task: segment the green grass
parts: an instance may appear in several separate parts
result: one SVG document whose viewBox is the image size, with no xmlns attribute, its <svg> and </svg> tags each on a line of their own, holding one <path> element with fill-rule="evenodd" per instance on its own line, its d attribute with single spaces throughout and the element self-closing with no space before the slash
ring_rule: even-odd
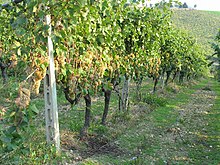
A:
<svg viewBox="0 0 220 165">
<path fill-rule="evenodd" d="M 209 13 L 220 16 L 220 11 L 206 11 Z"/>
<path fill-rule="evenodd" d="M 144 110 L 139 116 L 134 116 L 130 114 L 123 116 L 123 114 L 118 116 L 117 118 L 122 117 L 125 119 L 123 120 L 117 120 L 113 121 L 111 117 L 108 123 L 112 123 L 114 128 L 109 127 L 105 128 L 99 125 L 100 118 L 94 119 L 90 129 L 90 133 L 105 137 L 114 143 L 119 144 L 119 149 L 126 153 L 116 157 L 111 154 L 107 154 L 95 155 L 91 157 L 84 160 L 81 164 L 107 164 L 108 161 L 111 164 L 148 164 L 153 162 L 156 164 L 162 164 L 166 162 L 169 158 L 161 156 L 160 150 L 163 149 L 160 147 L 166 147 L 171 150 L 170 145 L 169 143 L 163 144 L 160 138 L 160 134 L 164 135 L 164 130 L 170 127 L 176 123 L 176 117 L 179 113 L 177 111 L 173 111 L 174 108 L 177 109 L 182 105 L 187 103 L 191 98 L 191 94 L 197 90 L 205 86 L 208 82 L 208 80 L 204 80 L 196 85 L 190 88 L 182 88 L 180 93 L 174 94 L 176 96 L 169 98 L 166 106 L 159 107 L 150 113 L 145 113 L 148 111 Z M 65 113 L 66 117 L 62 116 L 63 114 L 60 115 L 61 127 L 61 131 L 67 128 L 70 128 L 70 131 L 74 132 L 79 131 L 83 124 L 82 120 L 84 116 L 83 110 L 80 105 L 78 108 L 73 108 L 72 111 Z M 189 148 L 189 154 L 192 160 L 188 161 L 190 163 L 203 163 L 204 159 L 200 158 L 204 155 L 204 148 L 198 145 L 198 148 L 191 150 Z M 103 99 L 99 99 L 94 102 L 92 110 L 93 110 L 93 116 L 101 116 L 103 107 Z M 115 112 L 113 109 L 117 109 L 117 99 L 116 95 L 113 95 L 111 102 L 112 111 L 109 113 L 113 117 Z M 208 161 L 211 163 L 214 163 L 218 153 L 217 151 L 210 153 Z M 181 142 L 175 145 L 174 150 L 177 150 L 187 144 Z M 152 83 L 146 85 L 142 87 L 149 91 L 150 91 Z M 177 161 L 169 160 L 174 163 L 185 164 L 186 161 L 182 160 Z M 69 126 L 64 122 L 71 121 Z M 148 128 L 151 127 L 155 130 L 150 130 L 150 135 Z M 209 145 L 217 146 L 217 144 L 211 144 Z M 216 139 L 214 139 L 213 143 L 216 143 Z M 216 130 L 216 127 L 213 127 L 213 130 Z M 132 113 L 133 109 L 130 109 L 131 113 Z M 217 117 L 216 120 L 220 120 Z M 176 156 L 171 154 L 170 156 Z M 132 91 L 132 95 L 134 95 Z M 154 136 L 153 138 L 150 136 Z"/>
<path fill-rule="evenodd" d="M 16 141 L 12 141 L 15 137 L 12 140 L 8 139 L 7 145 L 2 145 L 0 140 L 0 164 L 5 164 L 3 165 L 12 164 L 54 164 L 59 161 L 61 161 L 62 156 L 57 156 L 56 153 L 55 148 L 47 145 L 45 139 L 44 120 L 42 119 L 39 123 L 39 118 L 43 113 L 44 105 L 44 101 L 42 95 L 38 98 L 34 98 L 31 102 L 30 107 L 34 107 L 37 112 L 39 109 L 38 119 L 33 120 L 29 122 L 29 124 L 25 126 L 25 130 L 18 130 L 19 134 L 15 134 L 13 131 L 14 136 L 18 137 Z M 6 109 L 6 116 L 15 110 L 16 106 L 15 105 L 15 100 L 18 96 L 18 92 L 19 84 L 18 80 L 14 78 L 9 78 L 7 84 L 0 83 L 0 90 L 1 96 L 0 100 L 1 112 L 3 108 Z M 5 128 L 13 124 L 14 121 L 8 120 L 4 123 L 0 123 L 0 135 L 1 141 L 4 136 L 5 132 Z M 5 149 L 12 147 L 13 145 L 15 148 L 14 150 L 9 152 L 5 152 Z M 31 114 L 31 109 L 27 109 L 22 112 Z M 17 145 L 17 141 L 24 141 L 23 145 Z M 11 137 L 7 135 L 7 138 L 11 138 Z M 32 114 L 35 119 L 35 116 L 32 112 Z M 1 127 L 4 126 L 4 128 Z"/>
<path fill-rule="evenodd" d="M 149 114 L 142 115 L 141 117 L 131 122 L 127 126 L 128 129 L 125 129 L 124 132 L 119 133 L 118 137 L 116 139 L 123 151 L 128 152 L 124 156 L 114 157 L 108 155 L 96 157 L 94 159 L 99 161 L 104 164 L 110 163 L 111 164 L 148 164 L 152 163 L 159 164 L 164 164 L 168 158 L 163 157 L 158 153 L 161 149 L 161 147 L 165 147 L 170 144 L 161 144 L 163 143 L 159 137 L 160 135 L 164 134 L 164 130 L 165 130 L 171 126 L 176 123 L 176 117 L 179 113 L 177 111 L 173 111 L 173 108 L 177 108 L 181 105 L 187 102 L 190 98 L 192 93 L 196 90 L 206 85 L 207 81 L 206 79 L 200 83 L 192 88 L 185 88 L 173 98 L 168 99 L 169 101 L 166 106 L 159 107 Z M 181 147 L 181 145 L 176 145 L 175 148 Z M 150 129 L 153 128 L 153 130 Z"/>
<path fill-rule="evenodd" d="M 168 129 L 177 125 L 177 117 L 179 113 L 178 109 L 183 105 L 188 103 L 192 97 L 192 93 L 201 88 L 207 85 L 210 80 L 203 80 L 195 85 L 187 87 L 178 87 L 180 92 L 176 92 L 170 87 L 161 92 L 160 89 L 157 94 L 161 97 L 153 96 L 151 102 L 138 102 L 135 100 L 134 85 L 131 89 L 131 100 L 129 113 L 117 113 L 117 96 L 114 92 L 111 100 L 110 113 L 108 119 L 108 125 L 105 127 L 100 124 L 104 101 L 101 95 L 97 98 L 93 98 L 92 112 L 93 116 L 92 123 L 89 131 L 90 137 L 95 137 L 97 141 L 107 140 L 113 147 L 109 148 L 110 153 L 96 154 L 84 158 L 80 163 L 85 165 L 104 164 L 128 165 L 132 164 L 136 165 L 141 164 L 163 164 L 167 163 L 176 164 L 201 164 L 205 161 L 211 164 L 216 164 L 220 161 L 218 157 L 219 149 L 219 135 L 220 130 L 219 119 L 220 89 L 217 82 L 211 81 L 210 86 L 218 95 L 215 105 L 212 112 L 205 117 L 209 124 L 206 129 L 209 132 L 200 132 L 208 137 L 206 142 L 209 146 L 213 146 L 212 152 L 206 153 L 204 146 L 200 145 L 191 148 L 186 146 L 191 143 L 191 139 L 186 139 L 183 141 L 177 134 L 177 141 L 175 144 L 161 138 L 166 137 Z M 62 145 L 63 148 L 68 148 L 68 152 L 64 152 L 59 156 L 57 156 L 53 147 L 48 147 L 45 142 L 45 129 L 43 116 L 44 102 L 42 97 L 34 99 L 32 103 L 40 110 L 38 116 L 24 135 L 26 140 L 23 149 L 15 152 L 5 159 L 6 165 L 18 161 L 22 164 L 44 164 L 48 163 L 55 164 L 59 162 L 70 162 L 76 157 L 77 153 L 86 152 L 88 149 L 88 142 L 78 141 L 78 133 L 83 125 L 84 111 L 84 100 L 81 100 L 80 104 L 71 108 L 67 107 L 65 99 L 62 92 L 58 92 L 59 117 Z M 142 89 L 143 95 L 152 90 L 152 83 L 144 83 Z M 186 159 L 179 151 L 180 147 L 187 153 L 190 160 L 173 160 L 175 156 L 182 159 Z M 67 155 L 70 149 L 76 152 L 73 156 Z M 208 159 L 203 157 L 208 155 Z M 151 106 L 155 104 L 156 102 L 157 106 Z"/>
<path fill-rule="evenodd" d="M 195 159 L 195 163 L 206 162 L 205 164 L 214 164 L 218 165 L 220 162 L 220 156 L 219 158 L 220 149 L 220 108 L 219 110 L 220 104 L 220 87 L 219 82 L 213 81 L 212 81 L 210 87 L 211 85 L 211 89 L 216 92 L 217 97 L 214 105 L 210 112 L 206 115 L 204 115 L 204 119 L 206 120 L 208 124 L 201 130 L 204 130 L 200 132 L 199 138 L 201 138 L 204 142 L 205 140 L 205 146 L 200 145 L 195 148 L 190 152 L 191 156 Z"/>
<path fill-rule="evenodd" d="M 199 44 L 201 44 L 204 48 L 205 52 L 208 56 L 213 54 L 213 50 L 211 49 L 211 45 L 210 43 L 214 42 L 214 39 L 217 34 L 218 30 L 220 27 L 220 12 L 198 11 L 200 10 L 175 10 L 173 16 L 173 22 L 175 26 L 183 30 L 188 31 L 191 35 L 195 37 Z"/>
</svg>

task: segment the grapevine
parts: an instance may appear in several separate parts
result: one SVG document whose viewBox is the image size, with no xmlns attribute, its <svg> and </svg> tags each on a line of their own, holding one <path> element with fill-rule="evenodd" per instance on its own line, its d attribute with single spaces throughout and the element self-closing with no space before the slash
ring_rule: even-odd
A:
<svg viewBox="0 0 220 165">
<path fill-rule="evenodd" d="M 91 97 L 95 95 L 99 92 L 104 91 L 106 98 L 106 110 L 104 114 L 106 117 L 111 93 L 123 79 L 127 87 L 117 92 L 122 103 L 127 105 L 129 80 L 137 82 L 140 86 L 143 80 L 147 77 L 153 78 L 155 83 L 154 88 L 154 93 L 156 90 L 156 86 L 160 78 L 167 75 L 166 84 L 168 83 L 171 75 L 173 74 L 173 80 L 178 73 L 181 82 L 184 78 L 189 79 L 202 74 L 206 65 L 204 55 L 192 37 L 185 33 L 175 28 L 172 24 L 171 17 L 172 13 L 169 9 L 169 3 L 163 3 L 153 8 L 140 8 L 135 4 L 127 5 L 127 1 L 104 0 L 100 0 L 92 2 L 82 1 L 55 1 L 53 0 L 49 2 L 41 1 L 28 1 L 20 6 L 12 5 L 14 10 L 9 11 L 3 10 L 0 15 L 2 27 L 0 29 L 1 33 L 0 37 L 0 41 L 4 57 L 10 59 L 16 63 L 25 62 L 29 74 L 35 70 L 31 92 L 38 94 L 41 83 L 46 74 L 48 63 L 46 40 L 48 28 L 44 21 L 45 16 L 50 13 L 52 17 L 52 23 L 53 31 L 51 36 L 54 43 L 54 51 L 57 82 L 63 91 L 67 100 L 72 104 L 77 104 L 82 97 L 86 100 L 85 133 L 89 126 L 91 106 Z M 127 109 L 124 104 L 122 109 Z"/>
</svg>

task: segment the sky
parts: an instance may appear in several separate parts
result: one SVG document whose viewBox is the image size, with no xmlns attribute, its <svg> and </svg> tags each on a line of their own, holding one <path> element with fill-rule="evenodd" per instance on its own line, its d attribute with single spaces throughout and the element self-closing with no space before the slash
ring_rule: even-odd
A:
<svg viewBox="0 0 220 165">
<path fill-rule="evenodd" d="M 193 7 L 194 7 L 195 3 L 197 5 L 197 9 L 200 10 L 205 10 L 216 11 L 220 11 L 220 0 L 178 0 L 183 3 L 186 2 L 188 6 Z M 161 0 L 145 0 L 153 4 L 158 2 Z M 0 2 L 8 2 L 11 0 L 0 0 Z"/>
<path fill-rule="evenodd" d="M 189 6 L 193 7 L 196 3 L 197 6 L 197 9 L 200 10 L 207 10 L 216 11 L 220 11 L 220 0 L 179 0 L 182 2 L 186 2 L 188 5 Z"/>
<path fill-rule="evenodd" d="M 205 10 L 216 11 L 220 11 L 220 0 L 178 0 L 183 3 L 186 2 L 188 6 L 193 7 L 194 7 L 195 3 L 197 5 L 197 9 L 200 10 Z M 161 0 L 149 0 L 147 0 L 152 2 L 150 3 L 154 3 L 153 4 L 158 2 Z"/>
</svg>

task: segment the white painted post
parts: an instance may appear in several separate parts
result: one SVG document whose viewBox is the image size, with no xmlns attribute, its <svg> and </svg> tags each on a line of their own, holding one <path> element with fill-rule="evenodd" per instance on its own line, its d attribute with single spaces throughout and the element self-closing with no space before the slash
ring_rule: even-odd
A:
<svg viewBox="0 0 220 165">
<path fill-rule="evenodd" d="M 45 106 L 45 110 L 46 130 L 46 135 L 47 143 L 49 144 L 54 143 L 56 148 L 59 153 L 60 149 L 60 137 L 59 128 L 58 117 L 57 98 L 56 88 L 55 69 L 53 51 L 53 45 L 51 37 L 51 33 L 52 29 L 51 24 L 51 16 L 49 15 L 46 16 L 46 22 L 48 26 L 49 24 L 48 37 L 48 47 L 49 63 L 49 67 L 47 68 L 47 72 L 45 77 L 44 80 L 44 92 Z"/>
</svg>

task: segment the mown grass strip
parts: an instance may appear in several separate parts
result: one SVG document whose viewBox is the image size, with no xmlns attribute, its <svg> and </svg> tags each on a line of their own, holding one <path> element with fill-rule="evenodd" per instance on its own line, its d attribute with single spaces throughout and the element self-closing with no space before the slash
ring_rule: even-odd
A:
<svg viewBox="0 0 220 165">
<path fill-rule="evenodd" d="M 113 157 L 110 155 L 102 155 L 99 157 L 95 157 L 99 162 L 105 164 L 108 162 L 111 164 L 142 164 L 157 163 L 161 164 L 165 163 L 167 158 L 163 158 L 163 155 L 157 155 L 162 153 L 160 153 L 161 147 L 164 147 L 164 145 L 170 145 L 168 144 L 161 144 L 163 143 L 160 138 L 166 129 L 176 123 L 177 118 L 178 114 L 178 111 L 174 111 L 174 107 L 176 109 L 183 104 L 187 104 L 188 100 L 191 98 L 191 94 L 197 90 L 207 85 L 208 80 L 204 80 L 196 85 L 189 88 L 185 88 L 179 93 L 175 95 L 175 97 L 168 99 L 168 103 L 166 107 L 160 107 L 156 108 L 153 112 L 142 117 L 141 122 L 138 124 L 133 125 L 132 123 L 127 126 L 126 132 L 122 133 L 116 140 L 120 145 L 120 146 L 124 151 L 128 151 L 128 154 L 121 157 Z M 175 146 L 177 150 L 179 145 Z"/>
<path fill-rule="evenodd" d="M 220 107 L 220 83 L 213 80 L 210 83 L 210 88 L 215 92 L 216 96 L 215 104 L 214 105 L 208 114 L 204 114 L 204 119 L 206 120 L 207 124 L 201 131 L 199 136 L 197 137 L 199 138 L 203 141 L 203 145 L 196 146 L 193 150 L 190 151 L 190 154 L 193 159 L 194 157 L 195 163 L 199 164 L 200 163 L 206 164 L 219 165 L 220 163 Z"/>
</svg>

